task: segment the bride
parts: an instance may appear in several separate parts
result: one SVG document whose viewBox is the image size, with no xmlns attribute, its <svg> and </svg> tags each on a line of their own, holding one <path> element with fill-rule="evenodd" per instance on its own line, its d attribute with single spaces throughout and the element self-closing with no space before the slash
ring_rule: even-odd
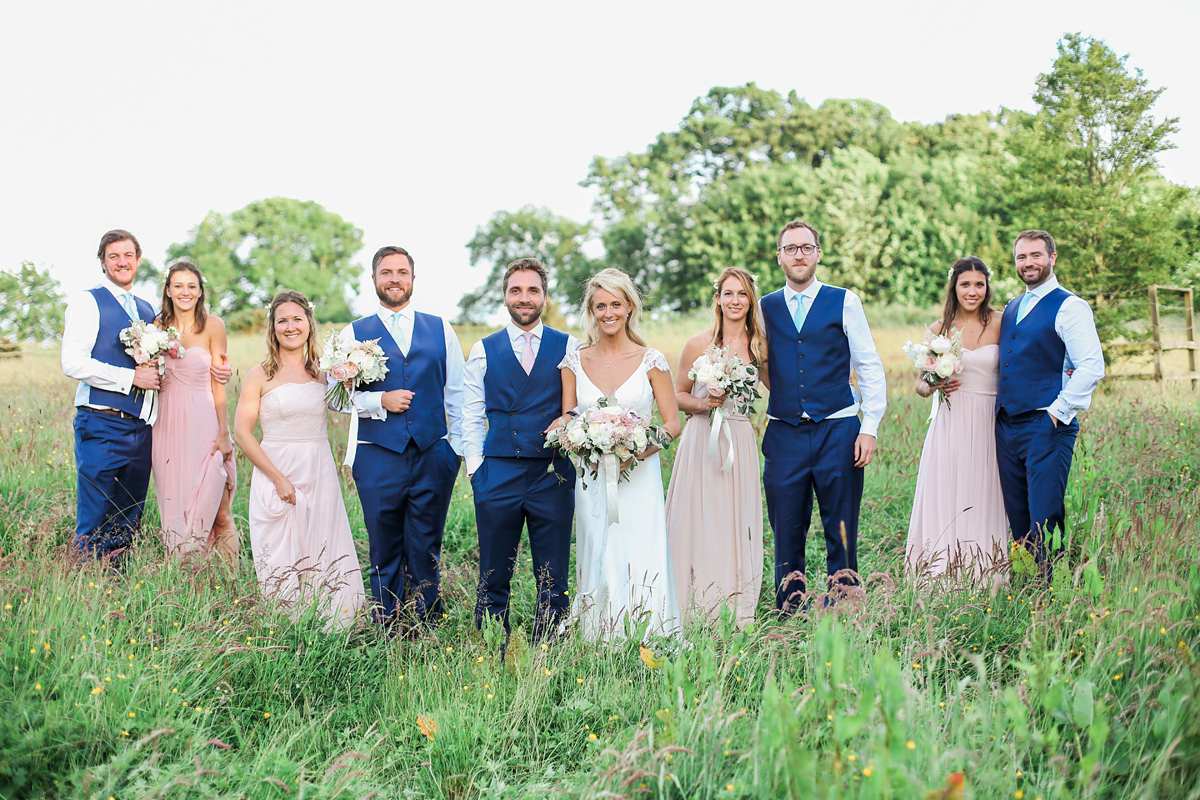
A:
<svg viewBox="0 0 1200 800">
<path fill-rule="evenodd" d="M 626 619 L 647 624 L 645 635 L 669 635 L 679 632 L 679 608 L 666 533 L 663 486 L 657 447 L 652 445 L 635 456 L 640 462 L 625 482 L 618 483 L 617 520 L 609 519 L 605 476 L 591 477 L 581 468 L 576 485 L 577 590 L 572 609 L 587 640 L 602 640 L 626 636 Z M 592 276 L 587 283 L 580 314 L 585 331 L 585 345 L 561 361 L 565 413 L 585 412 L 602 398 L 650 419 L 656 402 L 671 438 L 680 435 L 679 414 L 669 367 L 662 353 L 646 345 L 636 327 L 641 310 L 639 294 L 628 275 L 611 267 Z"/>
</svg>

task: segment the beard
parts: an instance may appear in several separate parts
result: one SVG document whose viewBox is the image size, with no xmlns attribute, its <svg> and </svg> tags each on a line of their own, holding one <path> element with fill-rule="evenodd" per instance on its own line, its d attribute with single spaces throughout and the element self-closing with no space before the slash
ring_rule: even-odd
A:
<svg viewBox="0 0 1200 800">
<path fill-rule="evenodd" d="M 407 304 L 411 297 L 411 288 L 407 289 L 401 286 L 387 287 L 382 287 L 376 286 L 377 297 L 385 307 L 394 308 L 402 307 Z M 394 301 L 387 295 L 387 288 L 392 288 L 399 289 L 400 295 L 398 299 Z"/>
<path fill-rule="evenodd" d="M 543 312 L 545 305 L 532 308 L 518 308 L 506 304 L 506 309 L 513 321 L 519 325 L 528 325 L 538 320 Z"/>
</svg>

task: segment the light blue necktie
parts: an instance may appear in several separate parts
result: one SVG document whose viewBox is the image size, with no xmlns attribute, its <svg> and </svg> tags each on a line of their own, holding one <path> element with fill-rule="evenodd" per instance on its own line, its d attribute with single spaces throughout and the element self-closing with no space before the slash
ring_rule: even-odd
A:
<svg viewBox="0 0 1200 800">
<path fill-rule="evenodd" d="M 1032 292 L 1026 291 L 1019 302 L 1017 314 L 1017 323 L 1021 322 L 1028 312 L 1032 300 L 1034 296 Z"/>
<path fill-rule="evenodd" d="M 407 355 L 407 341 L 400 323 L 403 312 L 392 312 L 390 324 L 390 331 L 401 352 Z"/>
<path fill-rule="evenodd" d="M 807 314 L 804 304 L 804 297 L 801 293 L 796 296 L 797 305 L 793 315 L 793 319 L 798 333 L 801 331 Z"/>
<path fill-rule="evenodd" d="M 138 318 L 135 308 L 131 292 L 123 292 L 123 305 L 130 319 L 136 321 Z"/>
</svg>

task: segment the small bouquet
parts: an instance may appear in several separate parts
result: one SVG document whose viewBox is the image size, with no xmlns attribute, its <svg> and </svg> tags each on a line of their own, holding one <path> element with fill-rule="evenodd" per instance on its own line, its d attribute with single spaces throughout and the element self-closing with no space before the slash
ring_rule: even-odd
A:
<svg viewBox="0 0 1200 800">
<path fill-rule="evenodd" d="M 927 330 L 924 340 L 921 344 L 915 344 L 910 340 L 905 343 L 903 347 L 906 356 L 913 360 L 920 374 L 920 378 L 931 386 L 936 386 L 940 400 L 950 407 L 949 395 L 940 384 L 947 378 L 962 371 L 963 344 L 962 333 L 952 327 L 950 336 L 936 335 Z"/>
<path fill-rule="evenodd" d="M 174 326 L 161 330 L 152 322 L 148 323 L 141 320 L 137 320 L 119 333 L 120 342 L 125 345 L 125 352 L 132 357 L 138 365 L 154 362 L 160 377 L 165 376 L 167 355 L 176 358 L 181 356 L 184 348 L 179 340 L 179 335 Z"/>
<path fill-rule="evenodd" d="M 746 415 L 752 412 L 754 401 L 761 398 L 757 385 L 757 368 L 746 364 L 728 347 L 717 347 L 714 343 L 694 362 L 687 376 L 710 389 L 719 389 L 733 402 L 735 413 Z"/>
<path fill-rule="evenodd" d="M 602 397 L 595 405 L 563 426 L 550 431 L 547 435 L 546 446 L 558 449 L 577 463 L 581 470 L 586 467 L 592 477 L 598 477 L 605 456 L 611 456 L 623 463 L 652 444 L 661 448 L 669 445 L 671 438 L 665 428 L 642 419 L 638 414 L 613 403 L 607 397 Z M 639 462 L 635 458 L 628 467 L 620 470 L 619 480 L 626 480 Z"/>
<path fill-rule="evenodd" d="M 387 358 L 376 339 L 361 341 L 353 340 L 345 341 L 337 331 L 330 331 L 325 340 L 319 365 L 335 382 L 326 394 L 326 401 L 344 409 L 351 408 L 351 391 L 362 385 L 380 380 L 388 373 Z M 351 382 L 351 389 L 346 387 L 346 382 Z"/>
</svg>

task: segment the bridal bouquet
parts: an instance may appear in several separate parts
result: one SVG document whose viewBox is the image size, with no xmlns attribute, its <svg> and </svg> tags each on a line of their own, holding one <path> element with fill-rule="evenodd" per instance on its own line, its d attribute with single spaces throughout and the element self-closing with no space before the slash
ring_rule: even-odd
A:
<svg viewBox="0 0 1200 800">
<path fill-rule="evenodd" d="M 714 343 L 694 362 L 687 376 L 711 390 L 716 389 L 724 393 L 726 397 L 733 401 L 735 413 L 746 415 L 752 412 L 754 401 L 761 398 L 757 385 L 757 368 L 746 364 L 728 347 L 717 347 Z"/>
<path fill-rule="evenodd" d="M 335 382 L 326 394 L 326 401 L 344 409 L 351 408 L 351 391 L 362 385 L 382 379 L 389 372 L 386 364 L 387 358 L 376 339 L 361 341 L 353 340 L 345 341 L 337 331 L 330 331 L 325 340 L 319 365 Z M 350 382 L 350 389 L 345 385 Z"/>
<path fill-rule="evenodd" d="M 160 329 L 152 322 L 148 323 L 141 320 L 137 320 L 119 333 L 120 342 L 125 345 L 125 352 L 132 357 L 138 365 L 154 362 L 160 377 L 165 375 L 167 355 L 177 358 L 182 355 L 183 349 L 177 330 L 173 327 L 168 327 L 164 330 Z"/>
<path fill-rule="evenodd" d="M 961 331 L 951 328 L 951 336 L 935 335 L 927 331 L 924 340 L 921 344 L 915 344 L 910 340 L 905 343 L 903 347 L 906 356 L 913 360 L 920 374 L 920 378 L 931 386 L 937 386 L 939 399 L 949 407 L 950 403 L 948 393 L 939 385 L 947 378 L 962 371 L 963 343 Z"/>
<path fill-rule="evenodd" d="M 669 444 L 672 438 L 663 427 L 643 419 L 635 412 L 610 402 L 608 398 L 602 397 L 595 405 L 563 426 L 547 432 L 546 446 L 558 449 L 576 462 L 581 470 L 586 468 L 592 477 L 598 477 L 606 456 L 611 456 L 616 461 L 626 461 L 652 444 L 661 448 Z M 620 470 L 618 480 L 626 480 L 639 462 L 634 457 L 629 466 Z"/>
</svg>

